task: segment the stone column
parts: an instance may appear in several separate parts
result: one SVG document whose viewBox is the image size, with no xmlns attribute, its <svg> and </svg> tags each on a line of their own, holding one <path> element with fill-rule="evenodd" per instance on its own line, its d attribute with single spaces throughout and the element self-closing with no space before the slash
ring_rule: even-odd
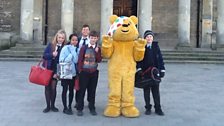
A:
<svg viewBox="0 0 224 126">
<path fill-rule="evenodd" d="M 218 13 L 217 11 L 218 16 L 217 23 L 217 33 L 216 31 L 217 35 L 217 48 L 218 50 L 221 49 L 223 50 L 224 48 L 224 0 L 217 0 L 217 7 Z"/>
<path fill-rule="evenodd" d="M 113 14 L 113 0 L 101 0 L 101 21 L 100 30 L 101 36 L 107 34 L 108 31 L 110 27 L 109 17 Z"/>
<path fill-rule="evenodd" d="M 43 29 L 42 31 L 43 25 L 43 11 L 42 11 L 44 6 L 43 5 L 43 0 L 34 0 L 34 6 L 35 4 L 34 8 L 34 12 L 33 17 L 34 15 L 33 19 L 34 23 L 33 21 L 33 34 L 34 38 L 33 36 L 34 41 L 43 41 L 43 35 L 42 37 L 43 33 Z"/>
<path fill-rule="evenodd" d="M 138 5 L 139 5 L 138 8 L 138 20 L 139 18 L 138 28 L 140 36 L 141 37 L 143 37 L 144 32 L 147 30 L 152 30 L 152 0 L 139 0 Z"/>
<path fill-rule="evenodd" d="M 186 50 L 190 49 L 190 14 L 191 0 L 179 0 L 179 4 L 178 19 L 178 38 L 179 42 L 176 47 L 178 49 L 182 50 Z"/>
<path fill-rule="evenodd" d="M 21 0 L 21 11 L 20 26 L 20 39 L 21 37 L 22 41 L 25 41 L 32 42 L 33 38 L 33 20 L 34 4 L 34 0 Z"/>
<path fill-rule="evenodd" d="M 213 0 L 203 0 L 202 7 L 202 38 L 201 42 L 200 47 L 205 48 L 209 48 L 211 47 L 212 37 L 212 27 L 213 17 L 212 19 L 213 15 Z"/>
<path fill-rule="evenodd" d="M 67 37 L 67 39 L 69 35 L 73 33 L 73 28 L 74 12 L 74 0 L 62 0 L 61 13 L 61 25 L 62 29 L 64 29 L 66 33 Z"/>
</svg>

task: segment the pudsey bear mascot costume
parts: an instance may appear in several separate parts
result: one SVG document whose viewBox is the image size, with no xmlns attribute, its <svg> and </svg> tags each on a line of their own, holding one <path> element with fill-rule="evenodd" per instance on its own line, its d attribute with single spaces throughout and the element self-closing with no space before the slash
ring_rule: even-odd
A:
<svg viewBox="0 0 224 126">
<path fill-rule="evenodd" d="M 127 17 L 123 16 L 119 17 L 115 15 L 110 16 L 110 21 L 111 25 L 109 30 L 108 35 L 104 35 L 102 39 L 102 53 L 103 57 L 108 59 L 108 71 L 109 89 L 108 102 L 107 106 L 104 111 L 104 115 L 110 117 L 117 117 L 121 115 L 128 117 L 137 117 L 140 115 L 139 110 L 135 107 L 134 103 L 135 99 L 134 94 L 134 83 L 136 68 L 136 61 L 140 61 L 143 59 L 145 50 L 146 40 L 144 39 L 138 38 L 139 34 L 136 27 L 138 20 L 136 16 Z"/>
</svg>

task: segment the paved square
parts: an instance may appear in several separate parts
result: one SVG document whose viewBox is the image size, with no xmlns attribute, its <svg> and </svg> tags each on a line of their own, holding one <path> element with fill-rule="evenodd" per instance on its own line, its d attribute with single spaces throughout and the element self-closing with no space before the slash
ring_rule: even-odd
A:
<svg viewBox="0 0 224 126">
<path fill-rule="evenodd" d="M 99 65 L 100 73 L 99 81 L 97 90 L 96 103 L 97 116 L 91 116 L 86 106 L 84 109 L 84 116 L 80 117 L 76 116 L 76 112 L 73 108 L 74 115 L 66 115 L 62 113 L 63 107 L 61 99 L 61 87 L 60 82 L 57 87 L 57 94 L 56 105 L 59 109 L 58 113 L 50 112 L 45 114 L 41 112 L 45 108 L 44 87 L 42 86 L 36 85 L 29 83 L 28 78 L 31 65 L 36 65 L 36 62 L 0 62 L 0 109 L 0 126 L 223 126 L 224 124 L 224 70 L 224 65 L 208 64 L 165 64 L 166 68 L 166 74 L 160 87 L 161 93 L 161 102 L 164 113 L 165 111 L 165 116 L 161 117 L 154 114 L 148 116 L 144 115 L 144 104 L 143 93 L 141 89 L 135 89 L 136 102 L 136 106 L 140 109 L 141 115 L 139 118 L 127 118 L 123 117 L 113 118 L 108 118 L 103 116 L 103 111 L 107 102 L 108 87 L 107 80 L 107 64 L 104 62 Z"/>
</svg>

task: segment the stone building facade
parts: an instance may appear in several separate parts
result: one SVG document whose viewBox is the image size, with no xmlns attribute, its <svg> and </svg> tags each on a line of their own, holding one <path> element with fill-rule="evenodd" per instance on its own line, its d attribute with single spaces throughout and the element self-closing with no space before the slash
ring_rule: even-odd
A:
<svg viewBox="0 0 224 126">
<path fill-rule="evenodd" d="M 156 38 L 159 42 L 162 48 L 180 49 L 201 48 L 222 48 L 224 44 L 224 19 L 224 0 L 0 0 L 0 39 L 10 38 L 10 36 L 19 35 L 20 39 L 29 42 L 38 41 L 45 42 L 50 41 L 52 37 L 56 32 L 58 30 L 62 28 L 69 34 L 73 32 L 80 32 L 83 24 L 89 24 L 91 29 L 98 31 L 102 34 L 106 34 L 109 27 L 109 16 L 113 14 L 129 16 L 132 15 L 136 15 L 139 20 L 138 28 L 141 36 L 146 29 L 151 29 L 156 33 Z"/>
</svg>

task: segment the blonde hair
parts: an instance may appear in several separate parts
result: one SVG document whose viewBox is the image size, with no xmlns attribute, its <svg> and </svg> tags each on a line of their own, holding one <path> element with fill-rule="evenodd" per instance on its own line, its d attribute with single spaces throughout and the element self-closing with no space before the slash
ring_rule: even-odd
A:
<svg viewBox="0 0 224 126">
<path fill-rule="evenodd" d="M 52 51 L 55 51 L 55 47 L 56 47 L 58 41 L 57 38 L 59 34 L 60 34 L 64 35 L 65 39 L 63 43 L 62 42 L 62 46 L 66 44 L 67 43 L 66 39 L 67 40 L 66 36 L 66 32 L 62 29 L 61 29 L 59 30 L 58 30 L 53 39 L 51 43 L 52 43 Z"/>
</svg>

